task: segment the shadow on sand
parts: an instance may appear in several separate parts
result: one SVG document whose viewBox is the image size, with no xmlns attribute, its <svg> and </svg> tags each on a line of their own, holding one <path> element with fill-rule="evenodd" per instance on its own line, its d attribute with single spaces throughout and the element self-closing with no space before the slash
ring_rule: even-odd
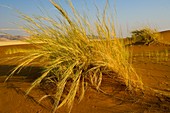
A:
<svg viewBox="0 0 170 113">
<path fill-rule="evenodd" d="M 7 81 L 20 81 L 22 79 L 25 81 L 29 82 L 33 82 L 34 80 L 40 76 L 41 76 L 41 71 L 42 73 L 43 69 L 42 67 L 35 66 L 37 67 L 33 66 L 27 66 L 20 70 L 20 72 L 16 72 L 12 75 L 16 77 L 12 77 Z M 0 75 L 1 77 L 0 82 L 4 82 L 5 80 L 10 74 L 14 69 L 16 66 L 17 65 L 0 65 Z M 19 78 L 21 79 L 18 79 Z"/>
</svg>

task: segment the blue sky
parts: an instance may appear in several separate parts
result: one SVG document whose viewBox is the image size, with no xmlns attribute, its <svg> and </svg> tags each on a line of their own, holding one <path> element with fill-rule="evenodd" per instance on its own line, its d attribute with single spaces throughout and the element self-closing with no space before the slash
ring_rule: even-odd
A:
<svg viewBox="0 0 170 113">
<path fill-rule="evenodd" d="M 114 15 L 114 6 L 116 6 L 116 10 L 117 14 L 116 16 L 117 20 L 117 30 L 122 32 L 123 36 L 128 36 L 130 32 L 131 31 L 140 28 L 148 26 L 163 31 L 161 30 L 166 30 L 170 29 L 170 10 L 169 3 L 170 5 L 170 0 L 109 0 L 110 6 L 110 13 L 111 11 Z M 0 29 L 8 33 L 9 33 L 16 35 L 18 34 L 21 35 L 25 34 L 22 31 L 18 30 L 18 26 L 14 23 L 16 23 L 21 25 L 25 23 L 19 19 L 17 13 L 12 9 L 11 9 L 7 7 L 15 8 L 27 15 L 42 15 L 41 11 L 40 11 L 39 7 L 48 11 L 48 13 L 52 16 L 57 13 L 53 6 L 50 4 L 49 0 L 0 0 Z M 96 11 L 95 10 L 94 3 L 96 3 L 98 7 L 102 9 L 103 8 L 105 4 L 105 0 L 84 0 L 87 2 L 86 3 L 81 0 L 72 0 L 73 4 L 74 4 L 76 9 L 80 11 L 81 14 L 84 11 L 88 12 L 88 15 L 93 19 L 94 19 Z M 63 7 L 63 8 L 70 12 L 70 10 L 66 4 L 65 0 L 55 0 L 58 1 Z M 9 30 L 4 30 L 6 29 L 11 29 Z"/>
</svg>

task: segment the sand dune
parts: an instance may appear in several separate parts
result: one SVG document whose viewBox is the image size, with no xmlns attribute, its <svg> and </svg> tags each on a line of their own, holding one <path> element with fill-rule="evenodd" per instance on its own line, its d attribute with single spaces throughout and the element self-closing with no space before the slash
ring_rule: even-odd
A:
<svg viewBox="0 0 170 113">
<path fill-rule="evenodd" d="M 160 32 L 162 37 L 163 37 L 163 40 L 167 42 L 170 42 L 170 30 L 165 30 L 167 31 L 162 31 Z"/>
<path fill-rule="evenodd" d="M 12 40 L 8 41 L 0 41 L 0 46 L 14 45 L 28 44 L 30 44 L 28 42 L 16 40 Z"/>
</svg>

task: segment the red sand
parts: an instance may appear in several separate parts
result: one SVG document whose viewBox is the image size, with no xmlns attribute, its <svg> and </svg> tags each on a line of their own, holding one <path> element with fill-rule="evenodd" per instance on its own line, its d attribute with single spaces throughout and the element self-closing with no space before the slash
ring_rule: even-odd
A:
<svg viewBox="0 0 170 113">
<path fill-rule="evenodd" d="M 95 90 L 92 88 L 88 88 L 82 101 L 79 103 L 75 99 L 75 103 L 71 112 L 72 113 L 166 113 L 170 112 L 170 98 L 162 96 L 163 95 L 151 93 L 149 90 L 144 93 L 134 94 L 129 94 L 126 90 L 125 92 L 125 87 L 118 83 L 114 82 L 114 80 L 105 76 L 102 85 L 102 89 L 106 91 L 109 94 L 104 94 Z M 8 81 L 10 82 L 4 83 L 6 73 L 13 68 L 9 65 L 0 64 L 0 69 L 0 113 L 51 113 L 50 109 L 52 108 L 52 100 L 49 98 L 44 100 L 38 105 L 38 101 L 46 92 L 40 88 L 35 89 L 26 97 L 25 94 L 26 90 L 30 87 L 31 83 L 34 79 L 34 77 L 29 77 L 25 79 L 25 75 L 37 76 L 38 68 L 34 67 L 34 71 L 29 71 L 25 69 L 20 75 L 15 76 Z M 164 93 L 169 92 L 165 94 L 170 94 L 170 46 L 158 45 L 160 46 L 154 45 L 150 46 L 132 46 L 134 56 L 132 62 L 137 72 L 141 77 L 145 86 L 161 90 Z M 168 61 L 162 61 L 164 60 L 158 62 L 150 59 L 146 56 L 142 57 L 140 56 L 135 56 L 135 54 L 139 54 L 148 51 L 161 51 L 163 50 L 168 50 L 169 52 Z M 63 107 L 56 112 L 58 113 L 68 113 L 67 107 Z M 9 46 L 4 47 L 0 47 L 1 54 L 0 57 L 4 57 L 5 56 L 1 53 L 6 50 Z M 28 45 L 22 45 L 21 48 L 28 48 Z"/>
</svg>

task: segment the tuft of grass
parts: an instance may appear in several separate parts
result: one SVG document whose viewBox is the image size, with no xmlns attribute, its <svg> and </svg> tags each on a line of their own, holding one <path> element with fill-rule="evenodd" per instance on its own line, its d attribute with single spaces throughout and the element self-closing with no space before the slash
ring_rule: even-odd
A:
<svg viewBox="0 0 170 113">
<path fill-rule="evenodd" d="M 19 58 L 21 63 L 16 67 L 9 77 L 20 70 L 24 67 L 32 63 L 38 63 L 43 64 L 44 71 L 43 71 L 41 76 L 34 81 L 30 87 L 27 92 L 28 93 L 35 87 L 41 84 L 42 81 L 45 80 L 54 84 L 55 84 L 55 93 L 51 95 L 54 99 L 54 105 L 53 112 L 64 105 L 68 105 L 69 108 L 71 108 L 73 104 L 75 98 L 78 94 L 79 100 L 82 100 L 87 86 L 92 86 L 96 88 L 96 90 L 101 90 L 100 88 L 102 81 L 103 76 L 106 76 L 111 73 L 117 73 L 109 76 L 116 76 L 115 79 L 126 85 L 127 89 L 131 91 L 135 91 L 143 89 L 143 84 L 140 78 L 135 71 L 131 65 L 128 61 L 129 57 L 129 53 L 125 48 L 123 44 L 116 36 L 115 31 L 113 20 L 110 19 L 107 15 L 107 10 L 108 4 L 107 2 L 101 17 L 97 17 L 97 21 L 94 21 L 95 28 L 97 32 L 94 33 L 91 25 L 89 21 L 79 14 L 74 7 L 71 1 L 69 0 L 70 7 L 72 10 L 74 19 L 58 4 L 52 0 L 50 1 L 60 13 L 62 17 L 62 20 L 59 15 L 58 20 L 50 18 L 41 17 L 32 18 L 26 15 L 22 14 L 21 15 L 24 20 L 28 22 L 27 26 L 23 28 L 26 32 L 30 34 L 30 38 L 29 42 L 33 44 L 39 48 L 32 51 L 22 51 L 23 54 L 16 58 Z M 50 95 L 45 95 L 39 100 L 42 100 Z M 44 44 L 37 44 L 38 41 Z"/>
<path fill-rule="evenodd" d="M 134 43 L 138 44 L 136 43 L 141 43 L 145 45 L 149 45 L 155 42 L 160 42 L 161 38 L 160 33 L 157 33 L 159 32 L 155 29 L 152 29 L 147 27 L 139 30 L 135 30 L 131 32 L 132 34 L 132 38 L 134 42 Z"/>
</svg>

